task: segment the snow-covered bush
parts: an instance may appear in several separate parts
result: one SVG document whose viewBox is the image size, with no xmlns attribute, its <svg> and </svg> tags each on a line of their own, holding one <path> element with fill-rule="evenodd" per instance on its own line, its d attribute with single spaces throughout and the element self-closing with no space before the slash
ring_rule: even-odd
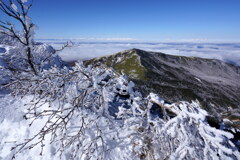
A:
<svg viewBox="0 0 240 160">
<path fill-rule="evenodd" d="M 32 100 L 26 104 L 28 108 L 24 117 L 28 120 L 32 120 L 31 126 L 35 124 L 34 122 L 40 119 L 44 124 L 35 135 L 25 141 L 16 144 L 13 148 L 13 156 L 17 157 L 19 153 L 35 147 L 40 147 L 39 153 L 44 156 L 44 145 L 51 143 L 54 147 L 54 158 L 59 159 L 98 159 L 175 159 L 239 159 L 240 155 L 237 149 L 230 140 L 233 136 L 229 133 L 210 127 L 206 121 L 206 112 L 200 108 L 199 102 L 180 102 L 172 104 L 167 104 L 156 95 L 152 93 L 147 97 L 143 98 L 140 93 L 134 90 L 134 84 L 128 81 L 126 76 L 120 75 L 110 68 L 100 67 L 94 68 L 90 67 L 84 67 L 81 62 L 71 69 L 67 68 L 53 68 L 48 70 L 44 70 L 40 75 L 34 77 L 30 74 L 26 74 L 8 85 L 9 88 L 15 96 L 32 96 Z"/>
<path fill-rule="evenodd" d="M 32 54 L 33 52 L 32 59 L 33 57 L 33 62 L 37 71 L 40 72 L 44 69 L 48 69 L 54 66 L 58 67 L 62 67 L 64 66 L 64 62 L 61 59 L 57 54 L 55 54 L 56 51 L 54 50 L 52 46 L 42 43 L 34 43 L 32 47 Z M 29 70 L 29 65 L 27 61 L 27 56 L 24 50 L 25 47 L 22 47 L 22 45 L 18 43 L 20 45 L 14 45 L 16 46 L 10 48 L 8 52 L 2 56 L 7 64 L 8 64 L 7 69 L 9 69 L 13 72 L 31 72 L 30 68 Z"/>
<path fill-rule="evenodd" d="M 11 46 L 13 46 L 17 43 L 18 43 L 17 39 L 15 39 L 12 37 L 7 35 L 0 32 L 0 44 Z"/>
<path fill-rule="evenodd" d="M 33 74 L 29 68 L 28 62 L 26 62 L 26 55 L 24 49 L 20 46 L 22 45 L 17 45 L 18 43 L 17 44 L 16 42 L 16 46 L 12 46 L 6 45 L 1 44 L 0 47 L 5 49 L 5 53 L 0 53 L 0 78 L 1 76 L 0 85 L 0 91 L 1 89 L 2 85 L 6 84 L 12 81 L 19 79 L 20 76 L 21 78 L 21 74 L 26 75 Z M 49 45 L 41 43 L 35 43 L 32 48 L 33 57 L 36 70 L 37 68 L 38 72 L 40 72 L 45 69 L 49 69 L 52 67 L 56 67 L 61 68 L 65 65 L 64 63 L 58 55 L 59 54 L 55 54 L 56 51 Z"/>
<path fill-rule="evenodd" d="M 64 67 L 65 63 L 62 60 L 60 56 L 56 53 L 57 51 L 51 46 L 47 44 L 41 43 L 34 43 L 33 48 L 33 55 L 34 63 L 37 67 L 39 71 L 42 71 L 44 69 L 50 69 L 52 67 L 56 67 L 60 68 Z"/>
</svg>

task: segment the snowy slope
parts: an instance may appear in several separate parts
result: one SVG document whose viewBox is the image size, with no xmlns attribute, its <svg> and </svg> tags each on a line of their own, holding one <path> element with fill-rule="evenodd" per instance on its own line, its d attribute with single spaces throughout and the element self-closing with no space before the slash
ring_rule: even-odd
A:
<svg viewBox="0 0 240 160">
<path fill-rule="evenodd" d="M 210 127 L 206 121 L 206 111 L 202 110 L 198 102 L 181 102 L 170 104 L 165 103 L 158 95 L 151 93 L 148 97 L 143 98 L 140 93 L 134 90 L 134 84 L 128 81 L 126 75 L 119 75 L 109 68 L 86 68 L 81 64 L 77 64 L 71 71 L 66 68 L 60 70 L 56 68 L 43 72 L 41 77 L 38 77 L 39 84 L 34 81 L 29 81 L 23 82 L 24 86 L 28 88 L 29 92 L 21 100 L 19 96 L 13 97 L 6 95 L 1 96 L 0 137 L 0 155 L 1 159 L 8 160 L 16 153 L 15 158 L 24 160 L 31 159 L 62 159 L 66 160 L 71 159 L 118 159 L 122 160 L 131 159 L 203 159 L 239 159 L 240 155 L 237 149 L 229 139 L 233 138 L 232 134 Z M 36 115 L 36 120 L 31 125 L 32 115 Z M 11 152 L 9 150 L 17 144 L 21 144 Z M 63 75 L 68 75 L 67 80 L 62 79 Z M 13 88 L 22 89 L 17 85 L 13 85 Z M 48 93 L 45 98 L 39 98 L 46 93 Z M 65 81 L 65 85 L 61 87 L 58 86 Z"/>
</svg>

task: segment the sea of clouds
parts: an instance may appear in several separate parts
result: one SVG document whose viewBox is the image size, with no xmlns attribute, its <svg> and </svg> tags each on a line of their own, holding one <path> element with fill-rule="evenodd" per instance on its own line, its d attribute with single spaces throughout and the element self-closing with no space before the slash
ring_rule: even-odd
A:
<svg viewBox="0 0 240 160">
<path fill-rule="evenodd" d="M 69 48 L 66 48 L 62 51 L 59 54 L 64 61 L 72 61 L 90 59 L 96 57 L 108 55 L 116 53 L 125 50 L 136 48 L 148 51 L 161 52 L 166 54 L 186 56 L 202 57 L 203 58 L 218 59 L 230 63 L 240 65 L 240 43 L 206 42 L 150 42 L 123 42 L 108 41 L 104 42 L 75 42 L 73 46 Z M 50 44 L 55 48 L 61 48 L 64 42 L 51 40 L 52 41 L 45 41 Z"/>
</svg>

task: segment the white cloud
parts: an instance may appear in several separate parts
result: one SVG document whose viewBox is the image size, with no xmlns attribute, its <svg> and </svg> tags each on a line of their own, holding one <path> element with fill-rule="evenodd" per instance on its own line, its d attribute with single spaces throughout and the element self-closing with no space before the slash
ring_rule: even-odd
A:
<svg viewBox="0 0 240 160">
<path fill-rule="evenodd" d="M 148 51 L 160 52 L 173 55 L 193 56 L 197 57 L 217 59 L 238 64 L 240 66 L 240 43 L 216 43 L 205 42 L 207 43 L 200 42 L 196 43 L 190 42 L 165 42 L 157 43 L 133 42 L 126 43 L 128 42 L 83 42 L 71 48 L 66 49 L 58 54 L 66 61 L 73 61 L 81 59 L 88 59 L 101 56 L 113 54 L 121 51 L 129 49 L 136 48 L 142 49 Z M 53 41 L 52 45 L 57 48 L 63 44 L 54 43 Z"/>
</svg>

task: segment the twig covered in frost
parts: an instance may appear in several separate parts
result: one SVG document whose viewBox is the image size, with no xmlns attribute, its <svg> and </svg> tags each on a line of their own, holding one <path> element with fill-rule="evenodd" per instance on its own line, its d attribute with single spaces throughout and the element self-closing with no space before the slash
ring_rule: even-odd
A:
<svg viewBox="0 0 240 160">
<path fill-rule="evenodd" d="M 32 101 L 27 104 L 28 110 L 24 118 L 33 120 L 29 125 L 34 125 L 34 122 L 40 119 L 45 120 L 45 124 L 34 137 L 16 145 L 13 149 L 15 156 L 24 150 L 37 146 L 41 147 L 40 155 L 46 143 L 52 143 L 57 149 L 56 157 L 61 157 L 65 153 L 70 153 L 72 159 L 227 159 L 239 159 L 239 153 L 230 140 L 233 136 L 229 133 L 215 129 L 209 126 L 206 120 L 207 112 L 200 108 L 199 102 L 180 102 L 172 104 L 167 104 L 157 95 L 152 93 L 146 98 L 142 98 L 138 91 L 134 91 L 134 84 L 128 81 L 125 75 L 120 75 L 110 68 L 99 67 L 95 68 L 90 67 L 84 67 L 81 63 L 77 63 L 72 69 L 66 68 L 54 68 L 44 71 L 39 75 L 34 77 L 30 76 L 26 76 L 8 85 L 14 95 L 33 95 Z M 45 140 L 50 136 L 50 142 Z M 117 154 L 120 150 L 122 154 Z"/>
<path fill-rule="evenodd" d="M 14 23 L 7 21 L 0 20 L 0 27 L 1 33 L 5 34 L 12 37 L 18 41 L 22 46 L 26 55 L 27 64 L 28 64 L 32 72 L 36 75 L 37 71 L 36 67 L 34 63 L 32 49 L 33 42 L 33 38 L 35 27 L 35 26 L 32 22 L 30 17 L 28 15 L 29 11 L 32 6 L 32 1 L 30 2 L 18 0 L 8 0 L 8 2 L 1 0 L 0 3 L 0 11 L 6 15 L 12 18 L 17 21 L 20 25 L 22 29 L 22 32 L 17 31 L 14 26 Z"/>
</svg>

